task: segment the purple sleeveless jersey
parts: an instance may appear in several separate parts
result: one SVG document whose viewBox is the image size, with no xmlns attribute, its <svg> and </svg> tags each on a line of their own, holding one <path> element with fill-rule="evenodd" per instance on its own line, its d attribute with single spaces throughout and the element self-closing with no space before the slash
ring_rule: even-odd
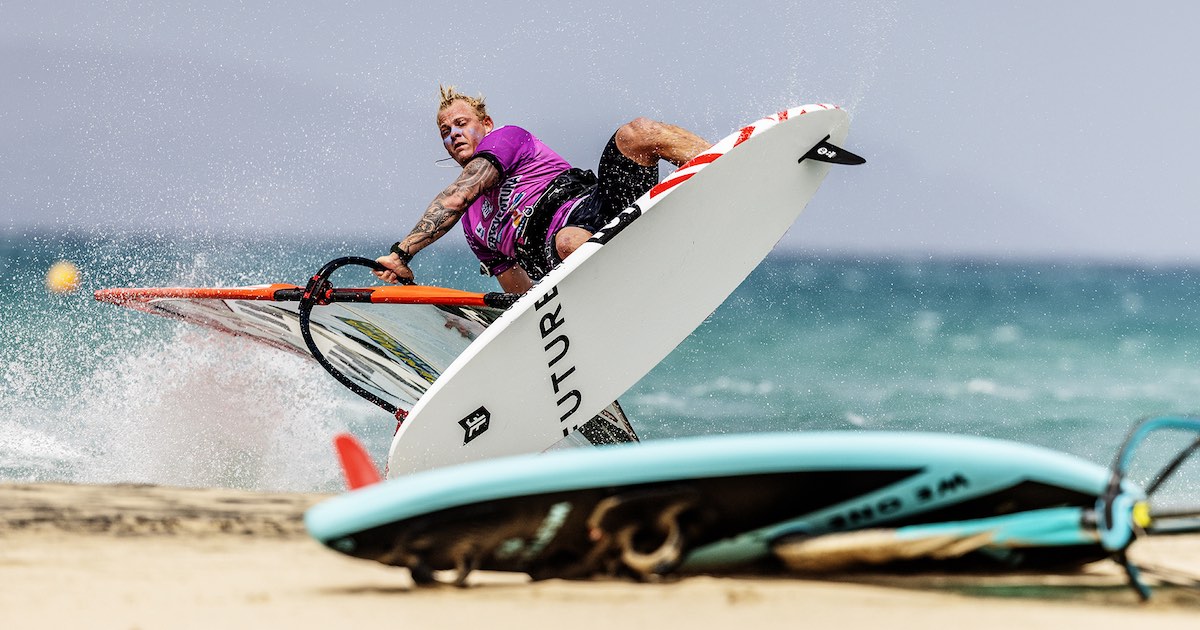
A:
<svg viewBox="0 0 1200 630">
<path fill-rule="evenodd" d="M 523 238 L 529 214 L 549 184 L 557 175 L 570 168 L 570 164 L 526 130 L 515 126 L 504 126 L 495 129 L 482 140 L 476 150 L 476 156 L 483 154 L 502 171 L 500 183 L 484 191 L 460 218 L 468 244 L 484 266 L 494 276 L 516 265 L 516 243 Z M 576 200 L 570 200 L 557 210 L 549 229 L 547 237 L 564 224 Z"/>
</svg>

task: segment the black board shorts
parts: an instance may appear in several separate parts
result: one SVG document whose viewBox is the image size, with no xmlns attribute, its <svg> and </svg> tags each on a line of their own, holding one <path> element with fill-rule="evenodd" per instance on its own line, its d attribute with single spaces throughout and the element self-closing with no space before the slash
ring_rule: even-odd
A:
<svg viewBox="0 0 1200 630">
<path fill-rule="evenodd" d="M 595 233 L 658 183 L 658 167 L 640 165 L 621 153 L 617 146 L 614 132 L 603 152 L 599 164 L 596 189 L 575 206 L 563 227 L 577 227 Z"/>
</svg>

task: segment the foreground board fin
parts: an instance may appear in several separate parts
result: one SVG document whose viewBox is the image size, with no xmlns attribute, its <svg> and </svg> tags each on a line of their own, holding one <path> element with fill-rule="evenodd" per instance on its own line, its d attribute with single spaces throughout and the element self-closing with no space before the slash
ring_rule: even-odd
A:
<svg viewBox="0 0 1200 630">
<path fill-rule="evenodd" d="M 802 162 L 807 159 L 834 164 L 849 165 L 858 165 L 866 163 L 866 159 L 849 151 L 836 146 L 828 142 L 830 136 L 826 136 L 825 139 L 820 142 L 797 161 Z"/>
<path fill-rule="evenodd" d="M 382 479 L 371 458 L 363 446 L 355 437 L 348 433 L 341 433 L 334 438 L 334 443 L 349 489 L 352 490 L 377 483 Z"/>
</svg>

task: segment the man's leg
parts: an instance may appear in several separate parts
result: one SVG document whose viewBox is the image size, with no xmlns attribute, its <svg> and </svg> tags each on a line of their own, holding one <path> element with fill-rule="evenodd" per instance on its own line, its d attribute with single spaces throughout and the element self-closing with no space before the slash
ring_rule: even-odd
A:
<svg viewBox="0 0 1200 630">
<path fill-rule="evenodd" d="M 595 204 L 587 207 L 590 212 L 580 212 L 581 208 L 572 215 L 572 222 L 554 235 L 554 246 L 559 259 L 564 259 L 590 238 L 594 232 L 656 184 L 658 180 L 658 160 L 664 159 L 679 166 L 710 147 L 711 143 L 682 128 L 644 118 L 638 118 L 624 125 L 618 130 L 605 148 L 599 164 L 599 181 Z"/>
<path fill-rule="evenodd" d="M 655 166 L 660 158 L 677 166 L 681 165 L 712 146 L 710 142 L 680 127 L 644 118 L 638 118 L 620 127 L 616 134 L 616 144 L 621 153 L 642 166 Z"/>
</svg>

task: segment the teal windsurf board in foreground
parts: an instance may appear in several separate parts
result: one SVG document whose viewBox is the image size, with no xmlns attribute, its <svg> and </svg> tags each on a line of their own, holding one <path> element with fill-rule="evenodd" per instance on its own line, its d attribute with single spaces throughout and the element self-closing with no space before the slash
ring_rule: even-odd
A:
<svg viewBox="0 0 1200 630">
<path fill-rule="evenodd" d="M 409 568 L 418 583 L 432 581 L 434 570 L 457 570 L 459 583 L 474 569 L 527 573 L 536 579 L 626 575 L 643 578 L 683 572 L 742 572 L 787 564 L 798 568 L 847 549 L 888 549 L 893 559 L 959 557 L 999 568 L 1073 566 L 1112 556 L 1124 562 L 1124 549 L 1149 526 L 1144 492 L 1123 479 L 1123 464 L 1112 470 L 1048 449 L 1000 440 L 940 434 L 873 432 L 830 432 L 699 437 L 505 458 L 438 469 L 368 485 L 313 506 L 304 518 L 312 537 L 343 554 Z M 1200 432 L 1200 422 L 1185 418 L 1169 428 Z M 839 542 L 822 551 L 813 541 Z"/>
</svg>

